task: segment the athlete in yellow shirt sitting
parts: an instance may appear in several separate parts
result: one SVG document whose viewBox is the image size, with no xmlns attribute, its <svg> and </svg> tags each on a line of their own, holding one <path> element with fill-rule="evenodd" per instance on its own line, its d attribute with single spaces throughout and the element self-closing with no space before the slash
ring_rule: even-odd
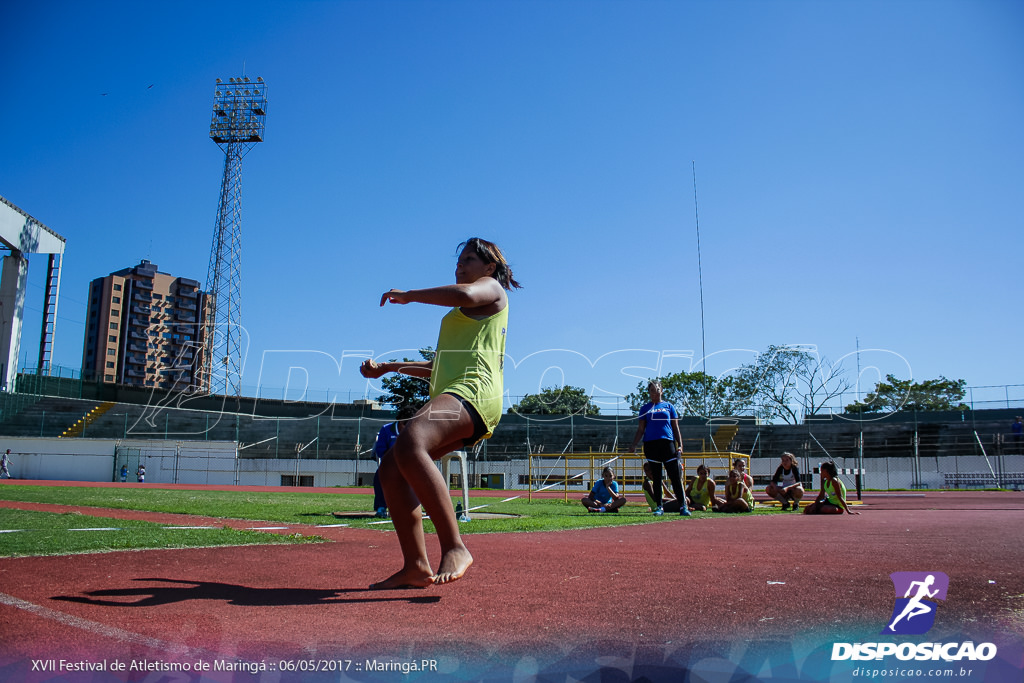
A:
<svg viewBox="0 0 1024 683">
<path fill-rule="evenodd" d="M 847 514 L 861 514 L 850 510 L 846 500 L 846 488 L 842 481 L 838 478 L 837 469 L 833 462 L 825 462 L 820 465 L 821 489 L 815 501 L 804 509 L 804 514 L 843 514 L 844 510 Z"/>
</svg>

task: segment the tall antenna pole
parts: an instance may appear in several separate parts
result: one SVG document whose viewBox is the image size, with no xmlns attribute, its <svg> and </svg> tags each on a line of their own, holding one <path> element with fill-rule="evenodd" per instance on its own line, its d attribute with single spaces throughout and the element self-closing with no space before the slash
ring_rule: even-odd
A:
<svg viewBox="0 0 1024 683">
<path fill-rule="evenodd" d="M 204 316 L 203 360 L 201 370 L 201 386 L 214 394 L 241 394 L 242 351 L 240 259 L 241 241 L 241 160 L 255 144 L 263 141 L 267 100 L 266 85 L 261 77 L 254 82 L 244 76 L 230 79 L 226 84 L 218 78 L 209 137 L 226 153 L 206 287 L 208 304 Z"/>
<path fill-rule="evenodd" d="M 695 207 L 695 214 L 697 245 L 699 290 L 700 300 L 701 325 L 702 347 L 702 371 L 704 375 L 704 411 L 710 417 L 710 410 L 708 405 L 707 392 L 706 349 L 704 307 L 702 280 L 702 270 L 700 240 L 699 221 L 699 215 L 697 199 L 697 186 L 695 170 L 695 161 L 692 161 L 692 167 Z"/>
</svg>

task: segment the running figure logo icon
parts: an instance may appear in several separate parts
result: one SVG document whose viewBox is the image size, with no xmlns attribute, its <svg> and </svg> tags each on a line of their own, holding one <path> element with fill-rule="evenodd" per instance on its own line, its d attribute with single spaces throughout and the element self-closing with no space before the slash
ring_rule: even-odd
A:
<svg viewBox="0 0 1024 683">
<path fill-rule="evenodd" d="M 896 594 L 895 604 L 889 624 L 881 633 L 886 634 L 919 635 L 931 629 L 934 623 L 937 606 L 936 600 L 945 600 L 949 583 L 948 575 L 940 572 L 895 572 L 890 575 Z"/>
</svg>

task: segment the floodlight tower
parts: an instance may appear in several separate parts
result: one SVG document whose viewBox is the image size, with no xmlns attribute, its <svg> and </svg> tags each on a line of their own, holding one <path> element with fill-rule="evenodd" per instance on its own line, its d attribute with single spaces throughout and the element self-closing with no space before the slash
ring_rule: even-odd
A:
<svg viewBox="0 0 1024 683">
<path fill-rule="evenodd" d="M 244 77 L 229 79 L 227 83 L 217 79 L 210 132 L 210 137 L 226 154 L 206 286 L 209 304 L 205 314 L 202 373 L 206 376 L 201 384 L 214 394 L 240 394 L 241 367 L 240 272 L 241 225 L 241 164 L 243 156 L 263 139 L 267 102 L 267 87 L 261 76 L 254 81 Z"/>
</svg>

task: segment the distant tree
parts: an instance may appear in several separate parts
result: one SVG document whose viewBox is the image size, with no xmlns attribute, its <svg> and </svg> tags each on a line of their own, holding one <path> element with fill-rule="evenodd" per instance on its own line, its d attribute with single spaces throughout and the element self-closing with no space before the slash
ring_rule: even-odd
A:
<svg viewBox="0 0 1024 683">
<path fill-rule="evenodd" d="M 819 357 L 813 347 L 781 345 L 770 345 L 766 351 L 758 355 L 754 363 L 742 365 L 735 373 L 736 394 L 739 401 L 745 401 L 754 407 L 755 414 L 766 420 L 778 419 L 791 424 L 798 424 L 802 418 L 815 414 L 822 409 L 829 400 L 849 390 L 851 383 L 843 377 L 845 370 Z"/>
<path fill-rule="evenodd" d="M 600 413 L 599 407 L 593 404 L 587 392 L 583 388 L 565 385 L 561 387 L 551 387 L 542 389 L 539 394 L 526 394 L 519 403 L 515 404 L 508 410 L 508 414 L 533 414 L 537 415 L 558 414 L 583 415 L 596 415 Z"/>
<path fill-rule="evenodd" d="M 864 401 L 860 401 L 847 405 L 845 409 L 847 413 L 867 413 L 907 411 L 934 411 L 965 410 L 969 407 L 961 401 L 966 393 L 966 380 L 950 380 L 941 375 L 938 379 L 915 382 L 911 380 L 900 380 L 889 373 L 885 381 L 877 383 L 874 391 L 869 393 Z"/>
<path fill-rule="evenodd" d="M 386 394 L 381 398 L 381 402 L 392 406 L 396 409 L 401 409 L 406 405 L 408 410 L 417 410 L 429 400 L 429 380 L 397 373 L 392 373 L 381 379 L 381 384 Z M 434 356 L 434 350 L 430 346 L 419 351 L 422 360 L 432 360 Z M 403 362 L 407 362 L 413 359 L 403 358 Z M 397 362 L 396 359 L 391 359 L 387 362 Z"/>
<path fill-rule="evenodd" d="M 681 414 L 698 416 L 706 418 L 714 416 L 737 415 L 742 414 L 749 409 L 749 400 L 738 392 L 735 378 L 728 376 L 717 377 L 699 372 L 677 372 L 658 378 L 662 384 L 663 400 L 673 404 Z M 637 391 L 629 394 L 625 397 L 634 412 L 638 411 L 649 399 L 647 388 L 648 380 L 637 384 Z"/>
</svg>

